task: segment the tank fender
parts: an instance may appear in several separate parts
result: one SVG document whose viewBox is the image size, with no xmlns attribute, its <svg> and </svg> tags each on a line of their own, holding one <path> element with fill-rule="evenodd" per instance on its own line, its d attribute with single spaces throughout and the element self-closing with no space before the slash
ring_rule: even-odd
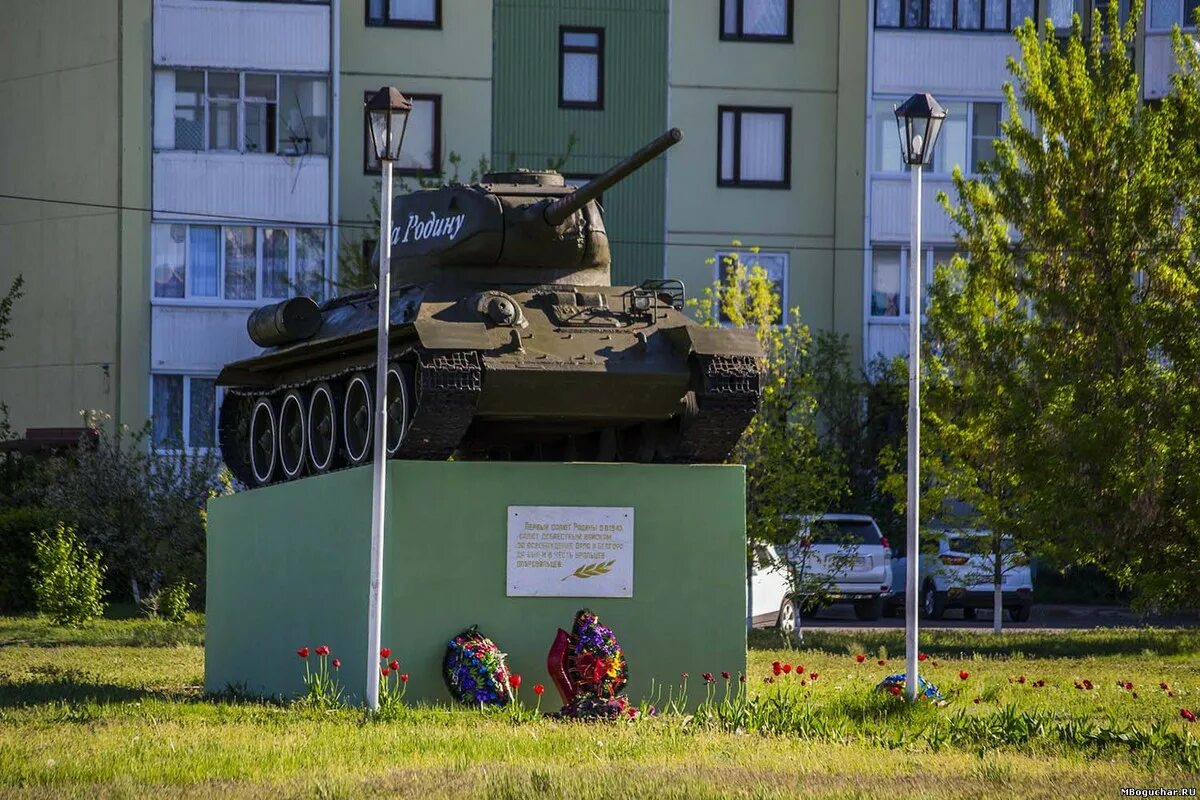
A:
<svg viewBox="0 0 1200 800">
<path fill-rule="evenodd" d="M 745 356 L 755 358 L 763 358 L 764 354 L 755 334 L 752 330 L 720 327 L 707 327 L 690 324 L 667 329 L 664 331 L 677 351 L 682 354 Z"/>
</svg>

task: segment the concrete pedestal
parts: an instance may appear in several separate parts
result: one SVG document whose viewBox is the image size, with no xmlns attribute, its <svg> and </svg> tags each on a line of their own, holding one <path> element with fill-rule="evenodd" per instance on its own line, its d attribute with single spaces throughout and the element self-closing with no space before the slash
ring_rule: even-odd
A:
<svg viewBox="0 0 1200 800">
<path fill-rule="evenodd" d="M 532 702 L 532 685 L 545 683 L 544 710 L 559 702 L 546 671 L 546 655 L 558 628 L 569 629 L 578 608 L 589 607 L 615 632 L 628 657 L 631 701 L 649 697 L 652 678 L 661 685 L 678 683 L 680 672 L 690 672 L 693 703 L 702 697 L 701 672 L 744 671 L 746 654 L 744 471 L 741 466 L 698 466 L 397 461 L 389 463 L 382 640 L 409 675 L 410 701 L 449 702 L 440 670 L 448 638 L 475 623 L 509 655 L 510 669 L 523 675 L 522 696 Z M 266 696 L 293 696 L 302 690 L 303 666 L 294 651 L 327 643 L 342 662 L 340 678 L 351 702 L 360 702 L 364 691 L 371 505 L 371 470 L 368 466 L 245 492 L 209 502 L 207 617 L 205 685 L 211 693 L 232 687 Z M 633 598 L 507 597 L 506 567 L 508 511 L 509 506 L 588 506 L 634 508 Z"/>
</svg>

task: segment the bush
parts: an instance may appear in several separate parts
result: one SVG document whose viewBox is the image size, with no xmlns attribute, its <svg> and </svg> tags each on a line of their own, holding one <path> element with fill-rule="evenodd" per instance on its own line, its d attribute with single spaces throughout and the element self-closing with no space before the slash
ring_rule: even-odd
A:
<svg viewBox="0 0 1200 800">
<path fill-rule="evenodd" d="M 33 611 L 36 607 L 36 598 L 34 592 L 35 553 L 34 539 L 37 533 L 53 527 L 59 521 L 54 511 L 36 507 L 20 507 L 0 510 L 0 613 L 11 614 Z"/>
<path fill-rule="evenodd" d="M 173 622 L 180 622 L 184 620 L 190 605 L 191 594 L 196 588 L 195 584 L 185 579 L 180 579 L 160 591 L 159 610 L 166 619 Z"/>
<path fill-rule="evenodd" d="M 42 532 L 35 537 L 36 576 L 34 586 L 38 610 L 48 615 L 56 623 L 62 625 L 78 625 L 101 615 L 104 609 L 102 584 L 104 572 L 99 553 L 92 555 L 75 534 L 74 529 L 58 523 L 53 529 Z"/>
</svg>

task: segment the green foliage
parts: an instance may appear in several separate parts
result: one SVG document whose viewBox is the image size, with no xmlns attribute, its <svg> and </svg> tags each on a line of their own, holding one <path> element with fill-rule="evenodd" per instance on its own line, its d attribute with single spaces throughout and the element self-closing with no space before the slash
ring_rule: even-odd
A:
<svg viewBox="0 0 1200 800">
<path fill-rule="evenodd" d="M 35 550 L 36 572 L 34 587 L 38 611 L 47 615 L 58 625 L 77 626 L 103 614 L 103 569 L 100 553 L 91 554 L 72 528 L 60 524 L 35 536 Z"/>
<path fill-rule="evenodd" d="M 161 595 L 159 606 L 162 617 L 171 622 L 182 622 L 185 618 L 190 606 L 191 593 L 197 588 L 195 584 L 184 578 L 180 578 L 159 591 Z"/>
<path fill-rule="evenodd" d="M 23 288 L 24 282 L 23 275 L 18 274 L 14 279 L 7 292 L 0 300 L 0 351 L 4 350 L 4 342 L 12 337 L 10 325 L 12 309 L 16 300 L 23 296 Z"/>
<path fill-rule="evenodd" d="M 11 614 L 31 611 L 36 608 L 36 598 L 33 587 L 36 561 L 35 538 L 39 532 L 53 527 L 57 521 L 57 515 L 50 510 L 33 507 L 0 509 L 0 612 Z"/>
<path fill-rule="evenodd" d="M 955 173 L 956 206 L 941 198 L 956 225 L 959 256 L 939 269 L 932 289 L 926 415 L 926 508 L 935 512 L 941 499 L 953 496 L 974 506 L 995 529 L 1015 535 L 1022 547 L 1064 564 L 1093 562 L 1148 605 L 1171 606 L 1195 602 L 1194 580 L 1200 566 L 1200 452 L 1194 441 L 1200 425 L 1200 265 L 1194 257 L 1200 235 L 1200 58 L 1188 37 L 1174 36 L 1178 69 L 1162 105 L 1144 105 L 1132 57 L 1143 3 L 1134 1 L 1124 28 L 1115 13 L 1093 17 L 1093 28 L 1105 34 L 1085 39 L 1078 18 L 1068 39 L 1028 23 L 1016 33 L 1022 60 L 1009 62 L 1016 83 L 1006 87 L 1009 111 L 993 160 L 976 180 Z"/>
</svg>

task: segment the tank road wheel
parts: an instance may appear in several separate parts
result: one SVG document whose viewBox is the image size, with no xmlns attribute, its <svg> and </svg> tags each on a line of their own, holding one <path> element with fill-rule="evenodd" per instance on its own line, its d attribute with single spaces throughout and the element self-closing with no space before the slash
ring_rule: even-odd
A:
<svg viewBox="0 0 1200 800">
<path fill-rule="evenodd" d="M 351 466 L 357 466 L 368 462 L 371 455 L 373 431 L 372 420 L 373 393 L 374 388 L 366 373 L 359 372 L 352 375 L 347 382 L 343 407 L 342 422 L 343 442 L 347 460 Z"/>
<path fill-rule="evenodd" d="M 279 431 L 280 466 L 285 478 L 290 480 L 299 476 L 304 470 L 307 440 L 306 421 L 306 403 L 301 391 L 291 390 L 285 396 L 280 407 L 278 423 Z"/>
<path fill-rule="evenodd" d="M 387 402 L 386 411 L 387 419 L 386 436 L 388 457 L 395 457 L 408 431 L 409 422 L 412 416 L 413 404 L 413 370 L 410 364 L 393 363 L 388 370 L 387 383 Z"/>
<path fill-rule="evenodd" d="M 309 398 L 306 429 L 307 447 L 310 469 L 317 474 L 323 473 L 333 468 L 337 450 L 338 410 L 340 406 L 336 400 L 332 386 L 326 382 L 321 382 L 314 387 Z"/>
<path fill-rule="evenodd" d="M 278 428 L 276 412 L 269 398 L 263 397 L 256 400 L 251 413 L 249 426 L 250 458 L 250 466 L 252 475 L 256 484 L 265 485 L 271 482 L 276 465 L 278 450 Z"/>
</svg>

